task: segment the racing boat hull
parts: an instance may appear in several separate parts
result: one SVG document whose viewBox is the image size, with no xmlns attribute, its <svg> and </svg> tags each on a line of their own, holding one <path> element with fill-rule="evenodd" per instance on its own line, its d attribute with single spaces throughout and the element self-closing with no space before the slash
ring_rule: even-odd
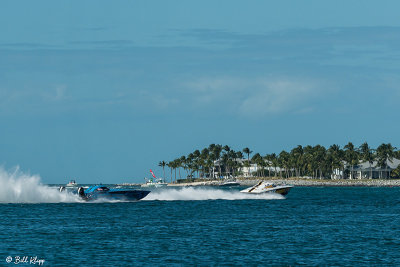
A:
<svg viewBox="0 0 400 267">
<path fill-rule="evenodd" d="M 92 186 L 85 190 L 82 187 L 78 189 L 78 195 L 83 199 L 87 201 L 99 199 L 106 199 L 126 201 L 137 201 L 142 199 L 148 195 L 151 191 L 143 190 L 138 190 L 116 189 L 109 189 L 108 187 L 102 186 L 96 185 L 98 186 Z"/>
<path fill-rule="evenodd" d="M 245 189 L 239 192 L 251 194 L 257 194 L 274 193 L 279 194 L 284 196 L 288 194 L 290 190 L 293 186 L 283 185 L 276 185 L 271 183 L 265 182 L 259 182 L 259 183 L 251 187 Z"/>
</svg>

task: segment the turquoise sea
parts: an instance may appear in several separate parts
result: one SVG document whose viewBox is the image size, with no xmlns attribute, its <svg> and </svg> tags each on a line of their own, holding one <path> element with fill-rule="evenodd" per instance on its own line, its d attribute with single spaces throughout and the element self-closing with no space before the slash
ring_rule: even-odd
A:
<svg viewBox="0 0 400 267">
<path fill-rule="evenodd" d="M 8 203 L 2 195 L 0 206 L 0 266 L 32 265 L 31 258 L 44 259 L 35 265 L 52 266 L 287 266 L 301 265 L 314 266 L 319 265 L 338 266 L 400 266 L 400 188 L 334 187 L 296 187 L 284 198 L 277 196 L 246 198 L 239 192 L 239 188 L 226 189 L 204 187 L 198 188 L 163 189 L 153 192 L 144 200 L 137 202 L 111 202 L 82 203 L 70 198 L 44 198 L 33 195 L 20 201 L 15 197 Z M 38 191 L 43 193 L 51 189 L 45 188 Z M 27 261 L 21 263 L 24 256 Z"/>
</svg>

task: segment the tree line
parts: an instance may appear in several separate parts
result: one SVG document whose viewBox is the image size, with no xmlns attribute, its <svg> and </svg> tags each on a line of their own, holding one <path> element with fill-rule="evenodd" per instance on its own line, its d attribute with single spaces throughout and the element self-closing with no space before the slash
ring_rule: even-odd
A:
<svg viewBox="0 0 400 267">
<path fill-rule="evenodd" d="M 253 164 L 257 164 L 257 171 L 251 174 L 251 176 L 260 177 L 277 177 L 286 178 L 293 177 L 330 178 L 335 170 L 340 170 L 341 178 L 350 177 L 354 177 L 354 169 L 359 163 L 369 163 L 372 178 L 372 167 L 373 162 L 377 161 L 377 165 L 382 168 L 387 168 L 387 162 L 396 158 L 400 159 L 400 151 L 393 147 L 390 143 L 382 144 L 375 149 L 370 147 L 367 142 L 357 147 L 350 142 L 342 148 L 338 144 L 331 145 L 328 149 L 321 145 L 310 146 L 312 145 L 303 146 L 299 145 L 289 151 L 284 150 L 278 154 L 274 153 L 262 155 L 259 153 L 254 153 L 247 147 L 237 151 L 233 150 L 229 145 L 212 144 L 201 150 L 196 150 L 186 156 L 182 156 L 170 161 L 160 161 L 158 166 L 162 167 L 165 179 L 165 169 L 167 166 L 170 170 L 171 182 L 178 179 L 182 179 L 182 175 L 186 179 L 200 178 L 229 177 L 233 177 L 244 176 L 243 167 L 249 167 Z M 400 170 L 398 168 L 391 173 L 392 178 L 396 178 L 400 176 Z"/>
</svg>

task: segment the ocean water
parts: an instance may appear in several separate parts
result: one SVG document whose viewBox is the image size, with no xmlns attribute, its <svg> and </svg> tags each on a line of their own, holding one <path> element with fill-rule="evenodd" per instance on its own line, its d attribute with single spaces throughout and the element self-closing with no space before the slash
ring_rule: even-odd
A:
<svg viewBox="0 0 400 267">
<path fill-rule="evenodd" d="M 386 265 L 400 266 L 400 188 L 320 187 L 296 187 L 284 198 L 278 195 L 259 196 L 253 197 L 240 193 L 238 188 L 221 189 L 208 187 L 198 188 L 163 189 L 152 192 L 146 199 L 136 202 L 105 202 L 87 203 L 79 201 L 74 195 L 57 193 L 56 189 L 41 184 L 37 177 L 0 173 L 1 183 L 7 182 L 9 188 L 0 192 L 0 266 L 32 265 L 31 257 L 38 257 L 36 265 L 51 266 L 247 266 L 327 265 L 334 266 Z M 47 197 L 40 195 L 48 193 Z M 24 189 L 28 185 L 30 190 Z"/>
</svg>

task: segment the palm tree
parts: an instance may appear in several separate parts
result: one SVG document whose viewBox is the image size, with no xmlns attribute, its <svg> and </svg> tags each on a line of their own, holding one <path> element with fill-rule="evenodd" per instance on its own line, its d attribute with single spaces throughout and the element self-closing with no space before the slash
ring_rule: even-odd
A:
<svg viewBox="0 0 400 267">
<path fill-rule="evenodd" d="M 316 145 L 313 149 L 314 151 L 313 155 L 315 156 L 313 157 L 316 164 L 318 167 L 320 180 L 323 176 L 323 169 L 326 165 L 325 159 L 326 159 L 326 148 L 320 145 Z"/>
<path fill-rule="evenodd" d="M 292 149 L 290 153 L 291 159 L 295 166 L 296 176 L 299 177 L 300 175 L 300 165 L 302 161 L 302 159 L 304 152 L 303 147 L 300 145 L 299 144 L 296 148 Z"/>
<path fill-rule="evenodd" d="M 284 169 L 285 175 L 287 179 L 289 175 L 290 165 L 289 160 L 290 156 L 289 153 L 283 150 L 279 155 L 278 159 L 279 167 L 282 169 L 280 170 Z M 280 172 L 280 176 L 282 177 L 282 172 Z"/>
<path fill-rule="evenodd" d="M 274 167 L 275 171 L 274 176 L 277 177 L 277 168 L 279 164 L 277 156 L 275 153 L 273 153 L 269 155 L 269 157 L 273 167 Z"/>
<path fill-rule="evenodd" d="M 227 157 L 229 157 L 227 153 L 224 153 L 221 158 L 221 160 L 223 164 L 225 175 L 225 176 L 227 175 L 228 163 L 229 158 Z"/>
<path fill-rule="evenodd" d="M 196 158 L 200 157 L 201 154 L 199 150 L 195 150 L 193 153 L 194 157 Z"/>
<path fill-rule="evenodd" d="M 218 176 L 220 177 L 221 175 L 221 168 L 220 159 L 222 150 L 222 146 L 218 144 L 218 145 L 211 146 L 212 148 L 211 153 L 213 158 L 215 162 L 219 162 L 218 166 L 219 170 Z"/>
<path fill-rule="evenodd" d="M 177 162 L 178 167 L 179 171 L 179 175 L 180 179 L 182 179 L 180 169 L 181 168 L 185 169 L 186 156 L 185 158 L 185 156 L 181 156 Z"/>
<path fill-rule="evenodd" d="M 387 163 L 388 161 L 392 162 L 392 160 L 395 155 L 395 149 L 397 148 L 393 147 L 390 143 L 386 144 L 381 144 L 377 149 L 377 153 L 378 165 L 382 168 L 387 168 L 388 164 Z M 382 170 L 380 173 L 380 178 L 382 178 Z M 389 172 L 389 176 L 387 177 L 390 177 L 390 169 Z"/>
<path fill-rule="evenodd" d="M 201 167 L 200 155 L 201 155 L 200 151 L 199 150 L 195 150 L 192 154 L 193 154 L 193 167 L 194 171 L 198 172 L 197 173 L 197 177 L 199 178 L 200 177 L 199 175 Z"/>
<path fill-rule="evenodd" d="M 160 161 L 158 165 L 158 166 L 163 168 L 163 175 L 164 173 L 163 179 L 165 182 L 165 169 L 166 163 L 163 159 L 163 161 Z"/>
<path fill-rule="evenodd" d="M 212 144 L 208 146 L 209 154 L 208 158 L 211 162 L 210 167 L 210 177 L 213 176 L 211 177 L 215 178 L 215 165 L 218 159 L 217 157 L 216 150 L 216 145 L 214 144 Z M 212 168 L 212 176 L 211 173 L 211 166 Z"/>
<path fill-rule="evenodd" d="M 250 162 L 249 158 L 250 154 L 254 151 L 252 151 L 247 147 L 243 149 L 243 152 L 248 155 L 248 161 Z"/>
<path fill-rule="evenodd" d="M 175 162 L 171 161 L 167 163 L 167 166 L 170 168 L 171 172 L 171 183 L 173 183 L 173 181 L 172 172 L 174 167 L 174 163 Z"/>
<path fill-rule="evenodd" d="M 223 147 L 223 151 L 224 150 L 228 153 L 231 149 L 228 145 L 226 145 Z"/>
<path fill-rule="evenodd" d="M 269 166 L 267 164 L 267 163 L 263 157 L 260 157 L 257 164 L 261 166 L 261 177 L 265 177 L 266 176 L 265 173 L 265 167 Z"/>
<path fill-rule="evenodd" d="M 369 146 L 367 142 L 366 142 L 362 144 L 359 149 L 361 153 L 361 157 L 364 162 L 368 162 L 369 163 L 370 173 L 369 178 L 372 179 L 372 165 L 374 161 L 374 156 L 373 151 Z"/>
<path fill-rule="evenodd" d="M 248 158 L 248 162 L 247 163 L 249 169 L 250 167 L 250 158 L 249 158 L 251 153 L 253 152 L 247 147 L 242 150 L 246 155 L 247 153 Z"/>
<path fill-rule="evenodd" d="M 180 160 L 181 166 L 179 167 L 182 167 L 184 171 L 185 173 L 186 171 L 186 178 L 188 175 L 188 169 L 189 165 L 188 164 L 188 160 L 185 156 L 181 156 Z"/>
<path fill-rule="evenodd" d="M 176 184 L 176 169 L 178 165 L 177 163 L 177 159 L 176 159 L 172 161 L 170 165 L 171 165 L 172 171 L 173 169 L 175 176 L 174 181 Z M 172 173 L 171 174 L 172 176 Z"/>
<path fill-rule="evenodd" d="M 266 163 L 267 168 L 268 166 L 268 177 L 271 177 L 271 172 L 272 162 L 272 158 L 270 154 L 268 154 L 264 156 L 265 161 Z"/>
<path fill-rule="evenodd" d="M 345 158 L 348 164 L 350 164 L 351 168 L 350 173 L 350 179 L 352 179 L 354 174 L 353 175 L 353 171 L 354 165 L 358 164 L 358 154 L 355 149 L 354 145 L 350 142 L 343 148 L 347 149 L 345 151 Z"/>
<path fill-rule="evenodd" d="M 395 178 L 399 179 L 400 177 L 400 164 L 398 167 L 391 172 L 391 178 Z"/>
<path fill-rule="evenodd" d="M 225 170 L 225 174 L 228 178 L 229 176 L 230 170 L 229 168 L 231 155 L 230 154 L 231 148 L 227 145 L 226 144 L 223 148 L 223 149 L 225 152 L 223 155 L 223 159 Z"/>
<path fill-rule="evenodd" d="M 267 166 L 265 161 L 263 157 L 258 153 L 256 153 L 252 158 L 252 162 L 255 162 L 257 165 L 257 176 L 262 177 L 266 176 L 265 175 L 265 171 L 264 170 L 266 166 Z"/>
<path fill-rule="evenodd" d="M 341 150 L 339 145 L 335 144 L 330 146 L 327 152 L 327 154 L 329 158 L 331 166 L 331 175 L 333 175 L 335 169 L 339 169 L 339 170 L 344 167 L 343 162 L 342 164 L 343 155 L 343 151 Z"/>
<path fill-rule="evenodd" d="M 241 151 L 237 151 L 236 153 L 235 151 L 235 157 L 238 159 L 243 159 L 243 155 Z"/>
<path fill-rule="evenodd" d="M 332 145 L 327 149 L 320 145 L 312 146 L 308 145 L 303 148 L 300 144 L 289 152 L 283 151 L 278 156 L 275 154 L 268 154 L 263 157 L 257 152 L 250 161 L 250 154 L 254 152 L 247 147 L 240 151 L 236 151 L 227 146 L 212 144 L 200 151 L 196 150 L 188 155 L 187 157 L 183 156 L 170 162 L 160 161 L 158 166 L 163 167 L 164 178 L 166 178 L 165 171 L 165 166 L 171 167 L 171 183 L 173 179 L 172 173 L 175 169 L 175 182 L 177 169 L 179 170 L 179 177 L 181 178 L 181 168 L 191 176 L 197 172 L 197 177 L 215 177 L 216 173 L 216 168 L 219 168 L 219 175 L 226 174 L 237 175 L 243 171 L 242 166 L 250 167 L 252 162 L 258 165 L 256 176 L 266 176 L 266 172 L 264 168 L 268 166 L 268 176 L 278 175 L 277 167 L 280 166 L 280 176 L 288 177 L 293 176 L 301 176 L 306 175 L 314 178 L 333 177 L 333 173 L 338 169 L 345 173 L 345 167 L 344 162 L 348 163 L 346 171 L 350 171 L 350 179 L 354 178 L 355 171 L 353 167 L 361 162 L 369 162 L 370 166 L 369 178 L 372 178 L 372 165 L 376 157 L 378 160 L 378 164 L 382 169 L 380 173 L 380 178 L 382 178 L 383 170 L 394 157 L 400 158 L 400 152 L 390 144 L 382 144 L 377 150 L 371 149 L 365 141 L 357 150 L 350 141 L 343 150 L 337 145 Z M 247 160 L 242 164 L 239 159 L 243 159 L 244 152 L 247 156 Z M 389 177 L 391 172 L 389 168 Z"/>
<path fill-rule="evenodd" d="M 242 161 L 241 163 L 241 159 L 243 159 L 243 153 L 241 151 L 237 151 L 234 156 L 235 160 L 234 163 L 235 167 L 235 171 L 238 173 L 239 173 L 243 166 Z"/>
<path fill-rule="evenodd" d="M 207 170 L 208 168 L 208 178 L 210 179 L 212 177 L 211 172 L 213 165 L 213 160 L 209 157 L 208 157 L 205 162 L 205 166 Z"/>
<path fill-rule="evenodd" d="M 187 157 L 186 162 L 186 166 L 188 170 L 188 176 L 190 176 L 190 178 L 194 178 L 192 177 L 193 171 L 194 157 L 193 153 L 190 153 Z"/>
<path fill-rule="evenodd" d="M 312 176 L 312 178 L 316 177 L 315 170 L 315 166 L 316 164 L 314 158 L 314 149 L 312 146 L 308 145 L 305 147 L 304 148 L 304 161 L 303 170 L 306 175 L 311 176 Z"/>
<path fill-rule="evenodd" d="M 256 153 L 252 158 L 252 162 L 256 163 L 258 166 L 262 167 L 260 163 L 262 160 L 263 162 L 263 160 L 260 154 L 258 153 Z M 258 167 L 257 169 L 257 176 L 260 176 L 259 173 Z"/>
</svg>

